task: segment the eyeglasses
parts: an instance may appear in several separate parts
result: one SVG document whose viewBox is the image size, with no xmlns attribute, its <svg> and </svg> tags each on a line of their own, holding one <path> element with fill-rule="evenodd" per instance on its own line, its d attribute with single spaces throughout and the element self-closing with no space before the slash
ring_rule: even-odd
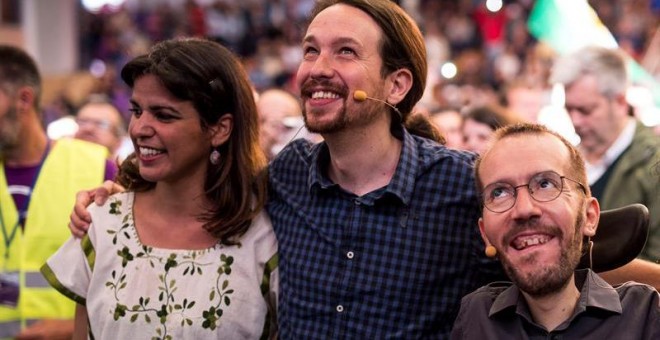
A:
<svg viewBox="0 0 660 340">
<path fill-rule="evenodd" d="M 110 130 L 112 127 L 112 125 L 108 120 L 104 119 L 100 119 L 80 118 L 76 118 L 76 123 L 80 126 L 89 126 L 103 130 Z"/>
<path fill-rule="evenodd" d="M 526 187 L 531 197 L 538 202 L 548 202 L 557 199 L 563 191 L 564 187 L 564 179 L 571 181 L 579 185 L 580 189 L 586 194 L 586 189 L 583 184 L 566 176 L 562 176 L 553 171 L 546 171 L 534 175 L 527 184 L 515 186 L 508 183 L 498 182 L 487 185 L 484 189 L 482 195 L 482 199 L 485 207 L 489 210 L 496 213 L 501 213 L 510 209 L 515 205 L 518 189 L 522 187 Z"/>
</svg>

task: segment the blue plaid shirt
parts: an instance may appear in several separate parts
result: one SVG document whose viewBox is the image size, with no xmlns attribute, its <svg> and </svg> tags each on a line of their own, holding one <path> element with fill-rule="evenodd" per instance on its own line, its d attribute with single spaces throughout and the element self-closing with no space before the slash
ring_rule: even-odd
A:
<svg viewBox="0 0 660 340">
<path fill-rule="evenodd" d="M 472 174 L 473 155 L 449 149 L 404 131 L 402 153 L 393 178 L 387 186 L 362 196 L 357 196 L 344 190 L 326 176 L 330 155 L 324 143 L 314 145 L 304 140 L 296 140 L 284 149 L 270 165 L 270 194 L 268 208 L 279 243 L 280 295 L 278 309 L 281 339 L 379 339 L 448 338 L 463 296 L 501 274 L 501 266 L 483 255 L 484 246 L 479 234 L 477 224 L 480 208 Z"/>
</svg>

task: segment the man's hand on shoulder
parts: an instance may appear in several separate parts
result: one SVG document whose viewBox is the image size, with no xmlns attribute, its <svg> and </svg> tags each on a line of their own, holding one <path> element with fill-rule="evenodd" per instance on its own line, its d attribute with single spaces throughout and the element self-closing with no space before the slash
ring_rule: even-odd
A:
<svg viewBox="0 0 660 340">
<path fill-rule="evenodd" d="M 81 238 L 85 235 L 91 222 L 91 216 L 87 210 L 87 207 L 93 202 L 99 205 L 103 205 L 107 200 L 110 195 L 122 192 L 125 190 L 122 186 L 112 181 L 105 181 L 101 187 L 88 190 L 79 191 L 76 195 L 76 199 L 73 211 L 70 216 L 69 228 L 74 237 Z"/>
</svg>

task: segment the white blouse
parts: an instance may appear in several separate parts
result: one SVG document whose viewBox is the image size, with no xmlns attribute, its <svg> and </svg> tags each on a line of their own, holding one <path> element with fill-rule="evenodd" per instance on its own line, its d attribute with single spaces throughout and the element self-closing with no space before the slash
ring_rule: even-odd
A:
<svg viewBox="0 0 660 340">
<path fill-rule="evenodd" d="M 133 205 L 134 193 L 128 192 L 112 196 L 103 206 L 89 206 L 93 222 L 86 237 L 81 240 L 71 238 L 48 260 L 42 271 L 52 286 L 87 308 L 91 336 L 95 339 L 256 339 L 262 336 L 273 337 L 276 333 L 276 305 L 279 280 L 277 272 L 277 242 L 268 216 L 263 212 L 256 217 L 249 229 L 240 239 L 240 245 L 230 246 L 219 244 L 204 250 L 178 250 L 154 248 L 141 244 L 133 220 Z"/>
</svg>

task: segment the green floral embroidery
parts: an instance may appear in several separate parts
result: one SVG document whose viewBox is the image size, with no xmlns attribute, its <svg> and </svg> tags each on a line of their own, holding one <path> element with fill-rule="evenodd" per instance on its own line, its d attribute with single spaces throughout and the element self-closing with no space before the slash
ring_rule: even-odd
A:
<svg viewBox="0 0 660 340">
<path fill-rule="evenodd" d="M 220 283 L 223 274 L 227 276 L 231 273 L 231 265 L 233 262 L 233 257 L 222 254 L 220 258 L 222 264 L 218 269 L 218 274 L 215 287 L 211 289 L 209 296 L 209 301 L 219 301 L 215 305 L 211 307 L 206 311 L 204 311 L 202 316 L 204 320 L 201 327 L 213 330 L 216 328 L 217 324 L 223 313 L 222 304 L 224 303 L 228 308 L 231 302 L 230 296 L 234 291 L 233 289 L 229 289 L 229 280 L 224 279 L 221 286 Z M 218 295 L 218 299 L 216 300 L 216 295 Z"/>
<path fill-rule="evenodd" d="M 110 208 L 109 213 L 115 215 L 119 215 L 121 212 L 121 208 L 122 202 L 119 200 L 114 199 L 113 202 L 110 203 Z"/>
<path fill-rule="evenodd" d="M 122 259 L 122 267 L 126 267 L 129 261 L 132 261 L 134 257 L 133 256 L 128 248 L 129 247 L 124 246 L 122 249 L 117 251 L 117 255 L 121 257 Z"/>
<path fill-rule="evenodd" d="M 111 235 L 114 235 L 112 240 L 113 244 L 117 244 L 117 238 L 119 234 L 123 235 L 127 239 L 131 239 L 130 235 L 128 231 L 131 226 L 128 222 L 131 218 L 131 214 L 129 213 L 123 217 L 122 224 L 121 228 L 119 230 L 107 229 L 106 232 Z M 112 215 L 117 215 L 121 214 L 121 209 L 122 201 L 121 201 L 115 197 L 111 197 L 112 202 L 109 204 L 110 206 L 108 213 Z"/>
<path fill-rule="evenodd" d="M 153 247 L 143 246 L 136 254 L 132 254 L 129 248 L 123 243 L 131 239 L 129 231 L 133 225 L 131 212 L 127 212 L 123 218 L 121 227 L 116 230 L 108 228 L 107 233 L 113 236 L 112 243 L 118 245 L 117 255 L 121 260 L 121 267 L 120 272 L 112 271 L 109 279 L 105 285 L 111 292 L 115 298 L 116 304 L 112 314 L 115 321 L 128 317 L 130 322 L 136 322 L 141 316 L 147 324 L 151 324 L 152 320 L 156 320 L 153 339 L 171 339 L 168 329 L 167 319 L 175 313 L 181 317 L 180 327 L 194 326 L 195 318 L 190 315 L 190 310 L 197 302 L 174 295 L 178 288 L 177 281 L 169 276 L 178 277 L 200 275 L 204 274 L 204 268 L 217 265 L 215 285 L 209 291 L 208 308 L 203 309 L 201 327 L 213 331 L 219 326 L 224 310 L 230 306 L 231 300 L 230 296 L 235 290 L 230 288 L 229 278 L 234 257 L 220 254 L 220 264 L 200 262 L 197 258 L 203 251 L 191 251 L 185 254 L 172 253 L 167 258 L 152 254 Z M 134 261 L 140 261 L 137 266 L 148 263 L 150 267 L 163 271 L 159 274 L 158 297 L 158 302 L 152 302 L 149 297 L 139 297 L 136 303 L 132 304 L 130 308 L 120 300 L 119 293 L 126 288 L 128 280 L 125 270 L 128 264 Z M 110 204 L 109 214 L 120 214 L 121 201 L 117 201 Z"/>
</svg>

